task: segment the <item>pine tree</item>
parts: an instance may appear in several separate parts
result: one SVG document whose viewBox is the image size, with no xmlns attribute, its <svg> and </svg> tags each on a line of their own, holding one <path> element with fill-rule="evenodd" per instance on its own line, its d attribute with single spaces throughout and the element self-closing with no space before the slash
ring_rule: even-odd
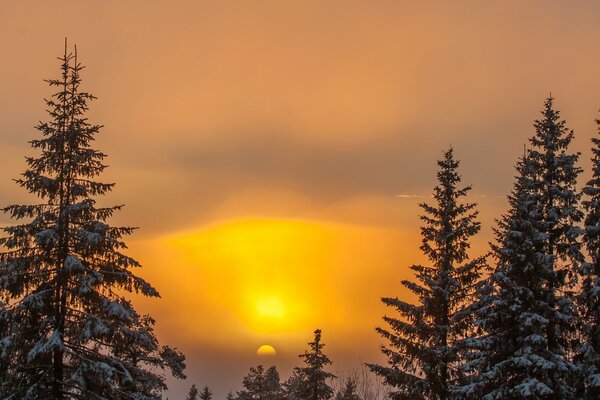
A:
<svg viewBox="0 0 600 400">
<path fill-rule="evenodd" d="M 12 205 L 3 209 L 14 219 L 26 221 L 2 229 L 7 236 L 0 240 L 6 251 L 0 254 L 0 372 L 0 397 L 36 399 L 95 398 L 121 399 L 126 398 L 157 399 L 166 387 L 161 369 L 169 368 L 176 377 L 183 377 L 184 359 L 182 354 L 168 347 L 160 347 L 153 331 L 154 320 L 148 316 L 139 315 L 123 293 L 136 292 L 156 298 L 159 294 L 151 285 L 135 275 L 131 269 L 140 266 L 135 260 L 123 253 L 126 246 L 122 238 L 132 232 L 133 228 L 108 226 L 107 219 L 122 206 L 104 208 L 96 206 L 96 198 L 111 190 L 114 184 L 100 183 L 94 180 L 106 167 L 102 162 L 106 155 L 90 147 L 101 126 L 90 124 L 85 116 L 93 96 L 80 90 L 82 64 L 77 61 L 77 53 L 67 53 L 65 44 L 65 52 L 61 59 L 61 77 L 47 82 L 58 91 L 46 102 L 50 120 L 36 126 L 43 136 L 29 143 L 40 155 L 27 158 L 28 167 L 17 183 L 42 200 L 38 205 Z"/>
<path fill-rule="evenodd" d="M 283 385 L 285 398 L 288 400 L 302 400 L 301 396 L 302 394 L 303 378 L 298 371 L 298 369 L 294 369 L 290 377 L 285 381 Z"/>
<path fill-rule="evenodd" d="M 385 316 L 384 320 L 389 324 L 389 329 L 377 328 L 377 332 L 389 341 L 389 347 L 381 347 L 388 359 L 389 366 L 369 365 L 372 371 L 381 376 L 386 384 L 394 388 L 390 395 L 395 399 L 426 399 L 445 400 L 451 398 L 450 385 L 459 378 L 452 368 L 458 359 L 456 343 L 464 336 L 469 326 L 469 314 L 463 310 L 473 294 L 475 281 L 479 280 L 483 259 L 469 260 L 467 252 L 470 246 L 470 239 L 481 230 L 477 219 L 476 204 L 461 202 L 471 189 L 471 185 L 460 188 L 461 178 L 458 172 L 459 162 L 454 159 L 453 148 L 444 152 L 443 159 L 438 162 L 439 170 L 437 174 L 438 184 L 434 189 L 435 206 L 420 204 L 425 213 L 420 219 L 426 224 L 421 228 L 422 238 L 421 249 L 431 262 L 431 266 L 415 265 L 411 267 L 420 283 L 405 280 L 401 283 L 418 297 L 418 304 L 414 305 L 395 298 L 382 298 L 383 303 L 399 312 L 400 318 Z"/>
<path fill-rule="evenodd" d="M 226 395 L 226 400 L 234 400 L 235 398 L 235 397 L 232 392 L 228 392 L 227 397 Z"/>
<path fill-rule="evenodd" d="M 541 217 L 542 231 L 545 235 L 545 253 L 552 257 L 552 267 L 556 274 L 556 279 L 549 283 L 557 290 L 572 288 L 576 284 L 577 273 L 580 265 L 583 260 L 580 239 L 582 232 L 578 225 L 583 219 L 583 213 L 579 207 L 580 194 L 577 189 L 577 178 L 582 171 L 577 165 L 580 154 L 567 152 L 575 133 L 566 127 L 566 122 L 560 118 L 560 112 L 553 108 L 554 98 L 550 96 L 544 101 L 544 108 L 541 112 L 543 118 L 534 121 L 535 135 L 529 139 L 532 147 L 528 155 L 537 174 L 536 189 L 538 206 Z M 555 340 L 550 336 L 549 341 Z"/>
<path fill-rule="evenodd" d="M 462 367 L 472 374 L 472 382 L 457 389 L 462 398 L 491 400 L 514 399 L 572 399 L 574 394 L 570 381 L 576 367 L 566 360 L 564 347 L 550 346 L 548 331 L 552 330 L 558 333 L 571 329 L 574 321 L 569 309 L 559 310 L 556 306 L 559 300 L 553 287 L 548 281 L 555 279 L 556 275 L 552 268 L 551 257 L 546 254 L 546 236 L 543 232 L 544 226 L 536 188 L 538 181 L 534 164 L 531 159 L 523 158 L 517 166 L 520 174 L 510 199 L 511 209 L 500 221 L 496 233 L 498 242 L 494 246 L 494 256 L 497 262 L 489 278 L 480 289 L 476 324 L 480 329 L 480 334 L 467 341 L 471 351 L 471 360 Z"/>
<path fill-rule="evenodd" d="M 283 396 L 283 392 L 280 383 L 280 377 L 277 369 L 273 366 L 265 370 L 261 364 L 255 367 L 251 367 L 248 375 L 243 378 L 243 390 L 237 392 L 237 400 L 282 400 Z"/>
<path fill-rule="evenodd" d="M 305 366 L 301 367 L 295 367 L 293 375 L 293 384 L 289 385 L 292 389 L 290 395 L 291 398 L 305 400 L 328 400 L 333 396 L 334 391 L 328 383 L 329 380 L 336 378 L 335 375 L 324 370 L 324 368 L 332 363 L 330 359 L 322 352 L 325 345 L 321 343 L 321 329 L 314 330 L 314 340 L 308 343 L 309 349 L 299 356 L 304 362 Z"/>
<path fill-rule="evenodd" d="M 201 393 L 200 394 L 200 400 L 211 400 L 213 396 L 213 392 L 211 391 L 207 385 L 206 384 L 203 388 Z"/>
<path fill-rule="evenodd" d="M 578 361 L 583 368 L 585 398 L 590 400 L 600 398 L 600 137 L 592 138 L 593 147 L 592 170 L 593 174 L 583 190 L 588 199 L 582 202 L 586 212 L 584 241 L 588 254 L 589 260 L 581 266 L 581 274 L 583 278 L 581 294 L 579 298 L 582 310 L 582 320 L 581 324 L 582 344 L 578 356 Z M 596 121 L 598 128 L 600 134 L 600 119 Z"/>
<path fill-rule="evenodd" d="M 361 400 L 357 392 L 356 381 L 352 377 L 348 377 L 345 382 L 344 387 L 336 395 L 336 400 Z"/>
<path fill-rule="evenodd" d="M 192 385 L 186 398 L 186 400 L 198 400 L 199 398 L 199 392 L 195 384 L 192 384 Z"/>
<path fill-rule="evenodd" d="M 536 134 L 531 140 L 533 147 L 518 164 L 517 169 L 519 174 L 509 201 L 510 209 L 499 222 L 496 232 L 497 241 L 493 248 L 496 263 L 488 280 L 480 288 L 476 305 L 478 318 L 475 324 L 479 329 L 478 333 L 466 341 L 470 360 L 461 367 L 471 375 L 471 382 L 455 389 L 464 398 L 493 400 L 514 399 L 550 399 L 557 400 L 574 398 L 577 384 L 577 368 L 569 359 L 577 317 L 572 295 L 568 290 L 576 283 L 574 270 L 582 260 L 578 239 L 581 230 L 575 225 L 583 216 L 578 207 L 579 195 L 575 192 L 576 178 L 581 170 L 575 165 L 579 154 L 567 154 L 567 148 L 573 136 L 552 106 L 553 98 L 547 98 L 542 113 L 545 118 L 535 121 Z"/>
</svg>

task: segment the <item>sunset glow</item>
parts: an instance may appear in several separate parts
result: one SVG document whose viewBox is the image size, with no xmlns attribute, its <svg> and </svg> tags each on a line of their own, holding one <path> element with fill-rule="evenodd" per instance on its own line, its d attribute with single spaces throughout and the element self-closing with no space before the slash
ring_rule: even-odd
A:
<svg viewBox="0 0 600 400">
<path fill-rule="evenodd" d="M 0 66 L 0 178 L 0 208 L 10 204 L 35 204 L 39 199 L 13 183 L 27 167 L 24 158 L 36 152 L 27 143 L 39 135 L 34 126 L 46 117 L 44 99 L 52 95 L 44 80 L 57 74 L 66 35 L 86 67 L 82 72 L 82 88 L 98 98 L 90 102 L 89 123 L 104 125 L 92 145 L 107 156 L 100 181 L 117 183 L 113 191 L 98 199 L 97 207 L 125 204 L 110 220 L 112 225 L 140 227 L 126 241 L 124 252 L 143 265 L 134 272 L 155 285 L 161 298 L 132 297 L 137 311 L 154 317 L 157 337 L 187 355 L 188 381 L 168 379 L 170 399 L 184 398 L 191 383 L 210 384 L 218 400 L 239 389 L 247 368 L 260 362 L 276 364 L 283 379 L 290 375 L 316 328 L 322 329 L 334 372 L 343 376 L 368 362 L 380 362 L 382 338 L 374 331 L 389 310 L 379 300 L 385 296 L 416 300 L 400 283 L 414 276 L 409 266 L 429 262 L 421 252 L 420 203 L 429 202 L 436 179 L 436 162 L 447 147 L 453 146 L 465 184 L 474 185 L 468 201 L 476 202 L 482 227 L 468 251 L 474 257 L 488 253 L 496 219 L 506 210 L 515 175 L 514 163 L 522 153 L 543 100 L 550 92 L 575 135 L 571 150 L 581 153 L 582 182 L 590 176 L 589 145 L 600 105 L 599 2 L 585 1 L 575 7 L 559 1 L 503 2 L 460 1 L 431 3 L 399 1 L 175 1 L 34 2 L 26 1 L 0 3 L 0 47 L 6 60 Z M 0 215 L 2 227 L 14 223 L 7 215 Z"/>
<path fill-rule="evenodd" d="M 372 287 L 369 268 L 375 266 L 392 274 L 396 266 L 388 261 L 386 248 L 398 242 L 407 242 L 406 234 L 394 230 L 368 228 L 325 222 L 256 218 L 229 221 L 192 231 L 186 231 L 151 240 L 136 242 L 132 250 L 148 253 L 151 260 L 141 272 L 148 280 L 158 281 L 161 294 L 170 305 L 186 312 L 169 316 L 170 322 L 162 328 L 169 335 L 175 335 L 186 341 L 199 340 L 221 345 L 229 344 L 232 337 L 243 337 L 250 341 L 271 338 L 282 348 L 288 348 L 297 342 L 301 343 L 314 326 L 339 330 L 359 330 L 361 336 L 370 335 L 371 328 L 362 326 L 365 316 L 351 310 L 370 308 L 377 305 L 378 298 Z M 201 325 L 187 325 L 188 315 L 213 320 L 225 333 L 215 336 Z M 183 281 L 164 272 L 164 266 L 174 266 L 187 278 Z M 371 293 L 367 301 L 355 295 L 359 282 L 369 286 L 360 289 L 364 294 Z M 142 306 L 152 309 L 156 302 L 140 299 Z M 347 302 L 340 303 L 335 300 L 340 296 L 349 296 Z M 378 317 L 375 312 L 367 317 L 375 323 Z M 233 346 L 244 346 L 243 342 L 238 340 Z"/>
<path fill-rule="evenodd" d="M 167 239 L 184 254 L 183 259 L 190 264 L 190 269 L 195 269 L 204 288 L 204 294 L 217 300 L 228 286 L 232 289 L 231 298 L 225 300 L 224 304 L 248 330 L 259 333 L 295 330 L 310 323 L 309 309 L 316 307 L 316 300 L 311 294 L 327 286 L 327 280 L 314 285 L 310 281 L 316 282 L 319 270 L 327 260 L 328 244 L 331 234 L 323 227 L 313 223 L 294 221 L 260 220 L 244 220 L 229 222 L 200 231 L 183 233 Z"/>
<path fill-rule="evenodd" d="M 286 308 L 279 297 L 273 296 L 260 296 L 255 302 L 256 306 L 256 310 L 258 317 L 263 318 L 267 320 L 272 319 L 272 320 L 281 319 L 286 316 Z"/>
</svg>

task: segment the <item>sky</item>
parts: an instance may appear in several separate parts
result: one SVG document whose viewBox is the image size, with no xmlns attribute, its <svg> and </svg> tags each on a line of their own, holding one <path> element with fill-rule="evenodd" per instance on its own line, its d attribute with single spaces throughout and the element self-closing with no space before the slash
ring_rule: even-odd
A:
<svg viewBox="0 0 600 400">
<path fill-rule="evenodd" d="M 237 388 L 252 364 L 276 365 L 285 378 L 317 328 L 323 329 L 323 340 L 338 374 L 370 361 L 383 362 L 378 348 L 383 342 L 374 331 L 387 311 L 379 302 L 381 295 L 411 299 L 399 282 L 410 277 L 409 265 L 427 262 L 419 252 L 419 203 L 428 200 L 435 181 L 436 161 L 449 146 L 454 147 L 465 183 L 474 185 L 470 200 L 478 203 L 483 227 L 473 244 L 473 257 L 487 252 L 494 220 L 505 209 L 514 174 L 513 165 L 533 131 L 532 125 L 549 93 L 576 136 L 571 148 L 582 153 L 583 179 L 589 177 L 589 147 L 600 105 L 600 3 L 593 1 L 327 1 L 26 1 L 0 1 L 0 149 L 0 203 L 9 204 L 34 201 L 11 181 L 25 170 L 24 155 L 34 155 L 26 142 L 39 136 L 33 125 L 47 118 L 43 99 L 53 93 L 42 80 L 57 76 L 65 37 L 78 48 L 79 58 L 85 65 L 82 87 L 99 98 L 90 105 L 89 120 L 104 125 L 95 146 L 109 156 L 103 180 L 118 184 L 100 203 L 127 205 L 111 222 L 141 227 L 129 240 L 129 253 L 145 266 L 138 272 L 158 288 L 161 300 L 134 299 L 139 310 L 156 318 L 159 339 L 184 351 L 188 359 L 188 380 L 171 382 L 170 398 L 182 398 L 192 383 L 211 386 L 218 400 Z M 269 343 L 279 352 L 275 357 L 256 356 L 257 347 Z M 11 222 L 3 215 L 0 224 Z"/>
</svg>

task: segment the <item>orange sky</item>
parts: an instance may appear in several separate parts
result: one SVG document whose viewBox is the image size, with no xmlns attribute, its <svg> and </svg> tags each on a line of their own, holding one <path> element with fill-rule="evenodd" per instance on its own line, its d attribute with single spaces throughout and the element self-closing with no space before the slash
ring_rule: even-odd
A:
<svg viewBox="0 0 600 400">
<path fill-rule="evenodd" d="M 474 254 L 484 253 L 494 219 L 505 206 L 504 196 L 512 186 L 513 164 L 532 131 L 531 125 L 550 90 L 576 137 L 573 147 L 583 152 L 583 166 L 588 167 L 588 145 L 600 105 L 600 22 L 600 4 L 594 1 L 565 2 L 561 1 L 455 1 L 426 3 L 417 1 L 137 1 L 0 2 L 0 148 L 0 198 L 3 204 L 32 200 L 10 180 L 24 171 L 27 142 L 38 134 L 32 127 L 45 116 L 43 98 L 51 93 L 42 80 L 56 75 L 65 35 L 75 44 L 85 65 L 84 87 L 100 98 L 91 105 L 90 120 L 104 125 L 96 146 L 109 155 L 105 180 L 118 182 L 115 191 L 101 202 L 128 205 L 112 222 L 142 227 L 130 240 L 130 253 L 146 267 L 140 273 L 156 285 L 163 297 L 160 301 L 137 300 L 140 310 L 153 313 L 162 342 L 179 346 L 189 357 L 189 380 L 173 384 L 170 397 L 181 397 L 192 383 L 211 385 L 221 399 L 229 389 L 237 389 L 250 364 L 275 361 L 285 377 L 316 327 L 324 329 L 324 339 L 337 371 L 355 367 L 361 361 L 379 360 L 378 339 L 373 330 L 384 311 L 378 300 L 381 295 L 405 296 L 399 281 L 409 276 L 407 266 L 424 261 L 419 253 L 418 202 L 427 200 L 435 181 L 435 161 L 451 143 L 461 161 L 465 181 L 474 185 L 472 201 L 479 202 L 485 229 L 475 242 Z M 280 353 L 267 361 L 256 358 L 255 349 L 268 342 Z"/>
</svg>

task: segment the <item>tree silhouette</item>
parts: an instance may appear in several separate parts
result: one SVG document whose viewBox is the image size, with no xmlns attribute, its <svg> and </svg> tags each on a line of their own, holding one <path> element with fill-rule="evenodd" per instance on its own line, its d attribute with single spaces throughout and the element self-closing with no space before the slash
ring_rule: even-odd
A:
<svg viewBox="0 0 600 400">
<path fill-rule="evenodd" d="M 304 360 L 305 366 L 294 368 L 294 372 L 289 381 L 288 387 L 289 396 L 292 398 L 306 400 L 325 400 L 329 399 L 333 396 L 334 391 L 328 383 L 329 380 L 335 378 L 335 375 L 324 370 L 325 367 L 331 363 L 330 359 L 324 354 L 322 349 L 325 345 L 321 343 L 321 329 L 314 330 L 314 340 L 308 343 L 310 348 L 298 357 Z"/>
<path fill-rule="evenodd" d="M 584 241 L 589 258 L 587 262 L 583 264 L 580 272 L 583 278 L 581 293 L 579 299 L 582 309 L 581 331 L 583 340 L 578 353 L 578 361 L 583 370 L 584 395 L 586 399 L 592 400 L 600 397 L 600 140 L 597 136 L 591 139 L 593 144 L 592 150 L 593 154 L 592 163 L 592 177 L 587 183 L 583 190 L 587 198 L 582 203 L 586 212 Z M 596 122 L 598 126 L 598 133 L 600 133 L 600 118 Z"/>
<path fill-rule="evenodd" d="M 572 295 L 568 290 L 574 283 L 576 269 L 582 258 L 578 238 L 581 232 L 575 224 L 581 220 L 582 214 L 578 207 L 579 196 L 576 192 L 576 178 L 580 171 L 576 164 L 579 154 L 570 154 L 567 150 L 574 134 L 565 127 L 550 97 L 544 103 L 543 118 L 534 122 L 536 133 L 531 140 L 532 147 L 517 165 L 518 176 L 512 193 L 509 197 L 510 210 L 499 220 L 493 252 L 496 262 L 487 281 L 481 287 L 478 294 L 476 327 L 480 330 L 465 343 L 470 347 L 469 360 L 461 368 L 471 374 L 471 382 L 456 389 L 465 398 L 490 400 L 517 399 L 573 399 L 578 382 L 577 367 L 570 361 L 571 341 L 576 329 L 577 317 Z"/>
<path fill-rule="evenodd" d="M 200 393 L 199 398 L 200 396 L 200 400 L 211 400 L 213 396 L 213 392 L 211 391 L 207 385 L 205 385 Z"/>
<path fill-rule="evenodd" d="M 357 392 L 357 387 L 355 379 L 352 377 L 348 377 L 345 382 L 344 386 L 336 395 L 335 399 L 338 400 L 361 400 L 361 399 Z"/>
<path fill-rule="evenodd" d="M 186 398 L 186 400 L 199 400 L 199 392 L 195 384 L 192 384 L 192 385 Z"/>
<path fill-rule="evenodd" d="M 255 367 L 251 367 L 248 375 L 243 378 L 243 382 L 244 389 L 237 392 L 237 400 L 281 400 L 282 396 L 282 389 L 280 383 L 280 377 L 277 369 L 273 366 L 265 370 L 261 364 Z"/>
<path fill-rule="evenodd" d="M 77 61 L 77 52 L 68 53 L 65 41 L 65 51 L 61 59 L 61 77 L 46 81 L 58 91 L 47 101 L 49 120 L 36 126 L 42 137 L 31 141 L 31 145 L 40 154 L 26 159 L 28 167 L 17 183 L 42 201 L 37 205 L 9 205 L 3 211 L 21 223 L 3 228 L 6 235 L 0 242 L 7 250 L 0 255 L 0 294 L 2 301 L 0 312 L 0 393 L 2 398 L 63 398 L 158 399 L 166 386 L 161 369 L 168 368 L 177 377 L 183 377 L 184 359 L 182 354 L 168 347 L 160 347 L 153 331 L 154 320 L 150 317 L 139 315 L 124 294 L 133 292 L 156 298 L 159 294 L 151 285 L 134 274 L 132 269 L 140 266 L 137 261 L 122 252 L 126 247 L 123 238 L 134 230 L 129 227 L 111 227 L 107 221 L 121 206 L 104 208 L 96 206 L 96 198 L 112 190 L 113 184 L 100 183 L 94 179 L 107 167 L 102 163 L 106 155 L 90 147 L 102 126 L 90 124 L 85 116 L 93 95 L 80 90 L 82 64 Z"/>
<path fill-rule="evenodd" d="M 467 252 L 470 246 L 470 238 L 480 231 L 480 224 L 476 220 L 478 214 L 473 203 L 462 203 L 461 199 L 471 190 L 470 186 L 460 188 L 461 177 L 458 172 L 459 162 L 454 159 L 453 148 L 444 152 L 443 159 L 438 162 L 439 170 L 437 174 L 438 184 L 434 189 L 435 206 L 420 204 L 425 212 L 420 218 L 426 224 L 421 228 L 422 238 L 421 249 L 430 260 L 431 266 L 416 265 L 411 267 L 420 283 L 405 280 L 401 283 L 418 297 L 418 304 L 410 304 L 396 298 L 382 298 L 383 303 L 398 311 L 400 318 L 385 316 L 384 320 L 388 323 L 389 329 L 377 328 L 377 332 L 389 341 L 389 347 L 382 346 L 382 351 L 388 358 L 388 366 L 370 364 L 372 371 L 383 377 L 385 383 L 393 388 L 393 399 L 424 399 L 445 400 L 451 398 L 450 385 L 456 383 L 459 377 L 454 367 L 458 360 L 458 343 L 464 336 L 470 325 L 469 313 L 465 311 L 465 307 L 473 297 L 475 281 L 479 280 L 483 259 L 469 260 Z"/>
</svg>

